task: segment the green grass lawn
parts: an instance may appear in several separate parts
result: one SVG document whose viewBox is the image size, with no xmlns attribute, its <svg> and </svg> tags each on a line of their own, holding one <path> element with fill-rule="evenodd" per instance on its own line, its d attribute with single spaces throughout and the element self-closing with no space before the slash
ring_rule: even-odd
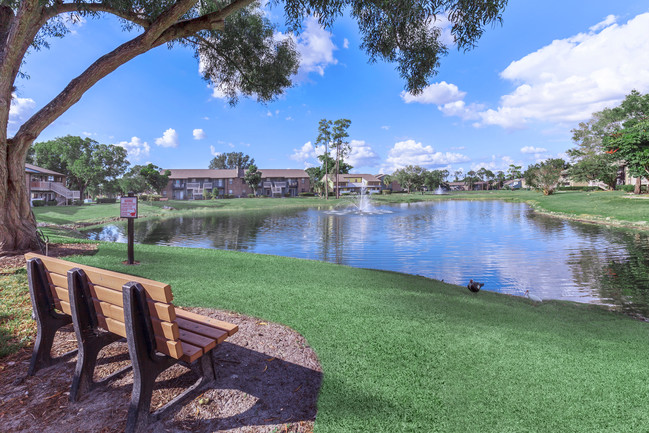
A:
<svg viewBox="0 0 649 433">
<path fill-rule="evenodd" d="M 126 257 L 125 244 L 101 244 L 97 255 L 74 257 L 74 261 L 155 279 L 172 284 L 176 305 L 208 307 L 231 310 L 288 325 L 305 336 L 323 364 L 324 378 L 318 404 L 315 432 L 548 432 L 649 431 L 648 379 L 649 325 L 595 306 L 557 301 L 535 304 L 528 300 L 484 291 L 474 294 L 463 288 L 416 276 L 388 272 L 350 268 L 329 263 L 216 250 L 136 245 L 136 258 L 142 265 L 130 267 L 120 264 Z"/>
</svg>

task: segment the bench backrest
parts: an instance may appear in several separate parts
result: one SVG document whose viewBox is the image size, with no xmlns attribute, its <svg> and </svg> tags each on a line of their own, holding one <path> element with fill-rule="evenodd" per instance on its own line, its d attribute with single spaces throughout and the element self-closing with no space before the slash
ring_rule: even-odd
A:
<svg viewBox="0 0 649 433">
<path fill-rule="evenodd" d="M 68 271 L 76 268 L 83 270 L 87 278 L 89 292 L 95 309 L 98 325 L 102 328 L 123 337 L 127 337 L 124 314 L 122 287 L 129 282 L 139 283 L 145 290 L 152 325 L 155 336 L 157 350 L 177 359 L 192 359 L 201 354 L 201 349 L 185 343 L 181 343 L 179 327 L 176 320 L 176 311 L 172 301 L 173 297 L 170 285 L 140 277 L 128 275 L 32 253 L 27 253 L 25 259 L 38 259 L 43 263 L 49 288 L 55 307 L 66 314 L 72 314 L 68 286 Z"/>
</svg>

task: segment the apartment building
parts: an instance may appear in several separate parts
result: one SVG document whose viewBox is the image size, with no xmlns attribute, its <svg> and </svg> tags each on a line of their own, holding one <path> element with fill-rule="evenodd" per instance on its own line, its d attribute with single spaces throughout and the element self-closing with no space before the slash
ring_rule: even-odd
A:
<svg viewBox="0 0 649 433">
<path fill-rule="evenodd" d="M 373 194 L 374 193 L 380 193 L 381 189 L 381 181 L 376 176 L 369 174 L 339 174 L 337 183 L 340 190 L 340 194 L 358 194 L 362 192 Z M 336 178 L 335 174 L 330 176 L 324 176 L 331 178 L 330 182 L 333 183 L 333 193 L 335 194 L 337 185 L 336 184 Z"/>
<path fill-rule="evenodd" d="M 226 196 L 245 197 L 254 192 L 244 181 L 245 170 L 241 169 L 168 169 L 171 173 L 167 187 L 162 192 L 162 196 L 173 200 L 189 200 L 210 198 L 215 194 L 220 197 Z M 284 169 L 261 169 L 262 179 L 256 189 L 257 195 L 263 195 L 271 197 L 296 196 L 301 192 L 306 192 L 310 191 L 309 177 L 304 170 Z"/>
<path fill-rule="evenodd" d="M 75 191 L 71 190 L 66 187 L 66 176 L 60 173 L 30 164 L 25 163 L 25 182 L 30 198 L 30 203 L 34 200 L 52 201 L 56 200 L 58 204 L 68 204 L 71 200 L 80 199 L 80 191 Z"/>
</svg>

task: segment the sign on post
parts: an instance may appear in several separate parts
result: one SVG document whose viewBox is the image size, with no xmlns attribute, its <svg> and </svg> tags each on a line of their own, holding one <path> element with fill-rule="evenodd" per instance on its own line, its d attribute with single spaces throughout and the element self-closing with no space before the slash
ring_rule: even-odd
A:
<svg viewBox="0 0 649 433">
<path fill-rule="evenodd" d="M 138 200 L 131 191 L 127 197 L 121 197 L 120 202 L 120 218 L 128 218 L 128 246 L 127 251 L 128 257 L 127 264 L 131 265 L 135 264 L 134 257 L 134 219 L 138 217 Z"/>
<path fill-rule="evenodd" d="M 138 206 L 138 201 L 137 197 L 121 197 L 120 206 L 120 218 L 137 218 Z"/>
</svg>

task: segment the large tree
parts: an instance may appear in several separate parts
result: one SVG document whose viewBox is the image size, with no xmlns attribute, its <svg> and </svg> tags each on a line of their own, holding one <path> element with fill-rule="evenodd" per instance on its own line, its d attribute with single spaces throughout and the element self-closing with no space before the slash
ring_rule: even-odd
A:
<svg viewBox="0 0 649 433">
<path fill-rule="evenodd" d="M 318 179 L 325 175 L 330 174 L 330 167 L 329 162 L 330 158 L 329 153 L 329 147 L 331 143 L 331 131 L 332 121 L 323 118 L 320 120 L 318 128 L 318 135 L 315 142 L 316 146 L 319 145 L 325 148 L 322 156 L 323 162 L 324 172 L 320 171 L 320 175 Z M 325 199 L 328 200 L 328 188 L 323 187 L 325 191 Z"/>
<path fill-rule="evenodd" d="M 80 191 L 80 197 L 84 199 L 86 189 L 95 188 L 104 183 L 115 179 L 124 173 L 130 162 L 126 161 L 127 152 L 123 147 L 112 145 L 101 144 L 89 138 L 83 138 L 76 136 L 64 136 L 49 141 L 34 143 L 34 161 L 36 165 L 65 174 L 67 178 L 68 188 Z"/>
<path fill-rule="evenodd" d="M 525 180 L 529 185 L 542 191 L 544 195 L 549 195 L 553 194 L 558 186 L 563 171 L 569 167 L 564 160 L 559 158 L 551 159 L 529 166 L 524 175 Z"/>
<path fill-rule="evenodd" d="M 209 169 L 234 169 L 239 168 L 245 170 L 255 164 L 255 160 L 248 155 L 245 155 L 241 152 L 230 152 L 228 153 L 223 153 L 219 154 L 210 161 Z"/>
<path fill-rule="evenodd" d="M 409 165 L 405 167 L 397 170 L 391 175 L 392 179 L 395 179 L 401 186 L 407 190 L 410 195 L 412 190 L 419 190 L 424 183 L 424 176 L 427 170 L 419 166 Z"/>
<path fill-rule="evenodd" d="M 632 128 L 639 122 L 649 116 L 649 94 L 642 94 L 633 89 L 625 98 L 619 106 L 602 110 L 594 113 L 588 121 L 580 123 L 577 128 L 573 129 L 573 142 L 578 146 L 567 151 L 574 164 L 571 170 L 576 180 L 598 180 L 607 184 L 610 188 L 614 188 L 617 182 L 619 167 L 623 164 L 627 164 L 632 174 L 637 177 L 636 193 L 640 192 L 640 177 L 648 175 L 639 169 L 632 153 L 621 152 L 617 153 L 613 152 L 607 153 L 610 149 L 610 139 L 627 128 Z"/>
<path fill-rule="evenodd" d="M 0 251 L 23 250 L 36 246 L 36 224 L 30 209 L 24 178 L 24 164 L 28 149 L 43 130 L 76 103 L 93 85 L 125 63 L 158 46 L 179 44 L 191 48 L 201 60 L 203 75 L 235 103 L 240 95 L 253 96 L 262 101 L 272 100 L 291 84 L 291 77 L 297 71 L 298 56 L 291 38 L 277 38 L 274 28 L 253 0 L 211 1 L 187 0 L 142 2 L 130 0 L 0 0 Z M 358 0 L 283 0 L 283 13 L 289 30 L 299 31 L 302 22 L 309 15 L 314 15 L 322 26 L 330 27 L 336 18 L 348 11 L 357 22 L 363 47 L 372 62 L 379 60 L 397 63 L 397 68 L 406 83 L 405 89 L 414 94 L 421 92 L 438 68 L 440 57 L 447 52 L 442 35 L 442 16 L 448 20 L 455 44 L 460 51 L 473 48 L 487 25 L 500 21 L 507 0 L 402 0 L 386 1 Z M 125 31 L 135 30 L 134 37 L 97 59 L 50 101 L 20 126 L 12 137 L 9 132 L 9 113 L 17 78 L 29 72 L 21 69 L 29 49 L 46 48 L 50 38 L 67 34 L 66 20 L 87 17 L 100 17 L 109 14 L 121 19 Z M 277 6 L 280 1 L 274 0 L 270 5 Z"/>
<path fill-rule="evenodd" d="M 345 157 L 351 152 L 351 148 L 347 139 L 349 136 L 347 130 L 352 123 L 349 119 L 339 119 L 333 122 L 332 135 L 332 142 L 336 149 L 336 157 L 335 172 L 336 176 L 335 180 L 336 184 L 336 198 L 340 198 L 339 183 L 340 165 Z"/>
<path fill-rule="evenodd" d="M 252 191 L 252 195 L 256 195 L 258 186 L 261 181 L 262 177 L 262 173 L 258 171 L 257 166 L 253 164 L 249 166 L 249 167 L 245 173 L 244 177 L 244 181 Z"/>
</svg>

